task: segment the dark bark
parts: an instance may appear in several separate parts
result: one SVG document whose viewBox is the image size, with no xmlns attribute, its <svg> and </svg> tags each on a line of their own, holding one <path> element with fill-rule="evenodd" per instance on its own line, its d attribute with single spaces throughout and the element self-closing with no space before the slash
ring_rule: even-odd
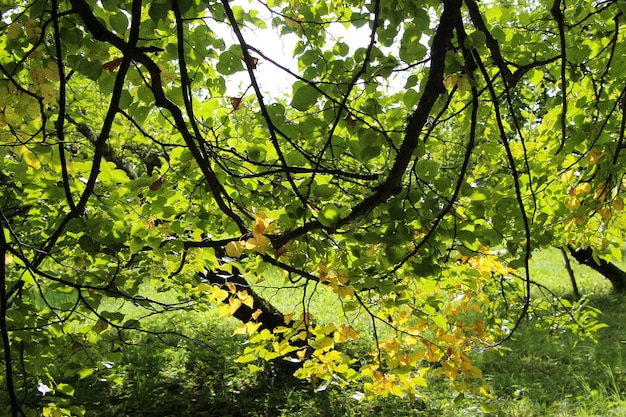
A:
<svg viewBox="0 0 626 417">
<path fill-rule="evenodd" d="M 230 291 L 228 284 L 229 282 L 239 290 L 246 290 L 249 295 L 253 297 L 254 302 L 252 308 L 243 304 L 237 309 L 233 316 L 243 323 L 254 322 L 261 324 L 257 330 L 259 332 L 266 329 L 271 332 L 280 327 L 289 325 L 286 321 L 285 316 L 281 311 L 255 292 L 253 290 L 243 276 L 234 267 L 232 273 L 220 271 L 215 272 L 207 270 L 203 273 L 198 273 L 204 280 L 225 290 Z M 302 366 L 303 362 L 297 358 L 295 352 L 287 356 L 294 360 L 282 360 L 285 358 L 278 358 L 272 362 L 272 366 L 264 370 L 271 374 L 275 382 L 286 382 L 292 384 L 296 381 L 292 375 Z M 307 340 L 298 339 L 289 342 L 293 346 L 306 349 L 306 353 L 305 357 L 310 357 L 312 350 L 308 344 Z M 223 301 L 227 305 L 232 297 L 236 297 L 236 294 L 232 294 Z M 254 320 L 253 315 L 258 309 L 262 313 Z M 277 337 L 281 338 L 289 333 L 279 333 Z"/>
<path fill-rule="evenodd" d="M 233 316 L 244 323 L 251 322 L 256 322 L 260 323 L 259 332 L 265 329 L 272 331 L 281 326 L 286 326 L 285 317 L 283 313 L 266 300 L 253 291 L 249 284 L 235 268 L 232 274 L 225 272 L 206 271 L 199 274 L 204 280 L 225 290 L 231 291 L 227 284 L 231 283 L 239 290 L 246 290 L 249 295 L 253 298 L 254 302 L 252 308 L 243 304 L 237 309 Z M 258 309 L 261 313 L 256 320 L 252 316 Z M 223 301 L 228 304 L 231 297 L 237 296 L 233 293 Z"/>
<path fill-rule="evenodd" d="M 582 248 L 576 249 L 572 246 L 568 246 L 569 253 L 580 263 L 589 267 L 601 274 L 611 282 L 614 291 L 622 293 L 626 292 L 626 272 L 622 270 L 614 264 L 598 257 L 594 260 L 592 248 Z"/>
<path fill-rule="evenodd" d="M 576 281 L 574 273 L 571 267 L 567 253 L 565 249 L 561 247 L 560 250 L 563 256 L 566 269 L 570 278 L 572 285 L 574 298 L 577 300 L 581 298 L 580 292 Z"/>
</svg>

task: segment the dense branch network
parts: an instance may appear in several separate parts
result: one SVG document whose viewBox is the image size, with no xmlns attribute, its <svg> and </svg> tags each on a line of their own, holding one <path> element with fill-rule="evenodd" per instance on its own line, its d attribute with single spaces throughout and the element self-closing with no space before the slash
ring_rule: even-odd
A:
<svg viewBox="0 0 626 417">
<path fill-rule="evenodd" d="M 277 29 L 299 38 L 295 51 L 301 67 L 298 72 L 271 58 L 246 38 L 246 23 L 255 22 L 255 15 L 226 0 L 201 6 L 173 0 L 170 8 L 133 0 L 129 9 L 108 20 L 85 0 L 71 0 L 68 11 L 55 2 L 36 32 L 24 18 L 24 36 L 31 36 L 12 66 L 0 64 L 10 97 L 29 103 L 17 112 L 6 102 L 2 115 L 3 130 L 11 139 L 0 183 L 4 200 L 0 209 L 0 257 L 8 260 L 0 272 L 0 324 L 7 382 L 13 383 L 10 311 L 29 289 L 45 307 L 45 327 L 61 325 L 82 314 L 96 322 L 91 330 L 115 329 L 121 341 L 126 330 L 160 335 L 122 320 L 99 304 L 102 297 L 132 304 L 148 316 L 178 309 L 192 309 L 212 297 L 242 322 L 259 324 L 256 330 L 276 333 L 276 345 L 286 341 L 305 352 L 297 360 L 324 360 L 325 350 L 313 348 L 318 339 L 342 340 L 350 325 L 321 334 L 314 320 L 307 317 L 307 297 L 322 286 L 335 292 L 341 304 L 366 313 L 372 323 L 379 374 L 392 372 L 376 326 L 387 325 L 398 339 L 411 336 L 428 352 L 426 361 L 441 364 L 452 376 L 462 368 L 463 354 L 422 334 L 473 334 L 477 329 L 442 313 L 425 313 L 421 278 L 444 282 L 450 275 L 477 276 L 473 294 L 462 282 L 448 285 L 454 300 L 469 300 L 492 287 L 503 298 L 519 277 L 507 270 L 505 256 L 526 269 L 520 307 L 502 314 L 516 314 L 515 329 L 530 307 L 529 254 L 537 246 L 567 247 L 574 258 L 603 272 L 612 266 L 606 259 L 592 264 L 591 242 L 606 238 L 601 234 L 623 207 L 620 152 L 626 131 L 626 91 L 614 69 L 620 53 L 622 15 L 611 3 L 570 25 L 568 5 L 555 0 L 549 10 L 538 6 L 525 34 L 532 48 L 507 43 L 517 32 L 504 18 L 492 25 L 480 4 L 471 0 L 446 0 L 426 11 L 413 7 L 414 16 L 399 15 L 382 0 L 365 3 L 355 19 L 305 16 L 293 8 L 272 12 Z M 292 284 L 304 317 L 298 323 L 270 302 L 260 283 L 266 270 L 277 271 Z M 292 102 L 266 99 L 257 68 L 257 59 L 295 81 Z M 616 13 L 601 47 L 576 50 L 574 28 L 583 32 L 600 13 Z M 356 49 L 324 39 L 328 24 L 367 22 L 364 47 Z M 140 295 L 144 284 L 178 291 L 184 301 L 170 303 Z M 237 97 L 226 97 L 225 79 L 239 71 L 247 76 L 245 92 Z M 95 84 L 103 94 L 88 111 L 76 108 L 83 94 Z M 58 307 L 47 289 L 68 290 L 70 307 Z M 395 307 L 429 325 L 403 327 Z M 228 46 L 212 25 L 229 27 L 234 45 Z M 406 83 L 401 92 L 393 92 L 380 73 Z M 9 386 L 13 416 L 21 414 L 15 387 Z M 596 236 L 581 236 L 576 227 L 593 223 Z M 491 343 L 483 332 L 458 343 Z M 50 67 L 37 66 L 30 58 L 47 54 Z M 32 123 L 13 122 L 11 111 L 36 120 Z M 162 159 L 148 160 L 151 147 L 159 147 Z M 71 44 L 71 35 L 89 40 L 89 46 Z M 541 196 L 563 196 L 564 202 L 543 202 Z M 547 224 L 555 230 L 554 236 L 541 238 Z M 579 123 L 582 134 L 568 127 L 571 119 Z M 559 52 L 542 46 L 557 40 Z M 603 153 L 612 153 L 611 164 L 604 164 Z M 7 45 L 22 36 L 11 31 Z M 105 64 L 97 60 L 110 55 L 118 56 Z M 390 45 L 399 46 L 400 52 L 386 52 Z M 228 99 L 232 110 L 220 107 Z"/>
</svg>

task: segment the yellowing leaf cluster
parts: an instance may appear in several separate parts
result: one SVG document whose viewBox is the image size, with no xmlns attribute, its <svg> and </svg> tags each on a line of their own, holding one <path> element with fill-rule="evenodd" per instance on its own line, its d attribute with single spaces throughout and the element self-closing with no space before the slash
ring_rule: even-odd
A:
<svg viewBox="0 0 626 417">
<path fill-rule="evenodd" d="M 325 266 L 321 264 L 317 266 L 316 271 L 320 278 L 320 282 L 325 284 L 343 299 L 349 300 L 354 298 L 355 294 L 354 288 L 350 285 L 348 280 L 343 273 L 333 273 Z"/>
<path fill-rule="evenodd" d="M 246 244 L 246 248 L 253 250 L 261 254 L 265 254 L 270 243 L 269 238 L 264 233 L 270 233 L 276 228 L 263 212 L 255 215 L 255 223 L 252 229 L 252 233 L 253 237 L 247 240 Z"/>
</svg>

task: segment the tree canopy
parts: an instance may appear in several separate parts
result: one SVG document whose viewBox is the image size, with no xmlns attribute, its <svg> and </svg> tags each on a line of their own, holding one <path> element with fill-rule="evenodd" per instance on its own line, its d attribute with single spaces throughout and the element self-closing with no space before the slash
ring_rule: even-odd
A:
<svg viewBox="0 0 626 417">
<path fill-rule="evenodd" d="M 2 3 L 0 67 L 0 222 L 0 329 L 8 410 L 22 416 L 35 389 L 72 396 L 74 377 L 116 381 L 115 368 L 108 366 L 135 332 L 158 335 L 144 319 L 178 310 L 216 311 L 241 322 L 236 332 L 250 337 L 239 362 L 256 370 L 259 359 L 292 362 L 295 375 L 316 384 L 362 382 L 366 396 L 415 394 L 434 374 L 448 378 L 458 391 L 470 389 L 482 373 L 468 359 L 469 350 L 495 346 L 511 335 L 523 317 L 544 314 L 545 300 L 533 301 L 528 263 L 533 249 L 552 246 L 591 251 L 596 259 L 620 259 L 624 221 L 625 73 L 624 0 L 477 2 L 473 0 L 216 1 L 176 0 L 145 1 L 35 0 Z M 545 321 L 555 329 L 568 328 L 585 335 L 599 327 L 595 310 L 560 300 Z M 369 345 L 370 355 L 353 358 L 348 347 L 356 342 Z M 310 300 L 321 295 L 327 301 L 327 311 L 313 311 Z M 287 295 L 288 303 L 272 303 L 278 293 Z"/>
</svg>

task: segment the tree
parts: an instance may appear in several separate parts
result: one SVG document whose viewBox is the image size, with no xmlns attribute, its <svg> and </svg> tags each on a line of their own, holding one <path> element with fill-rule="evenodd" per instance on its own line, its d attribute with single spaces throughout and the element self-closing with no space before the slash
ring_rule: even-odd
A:
<svg viewBox="0 0 626 417">
<path fill-rule="evenodd" d="M 242 320 L 238 332 L 251 336 L 241 363 L 288 358 L 297 364 L 296 375 L 314 382 L 363 383 L 366 396 L 413 393 L 433 374 L 447 376 L 459 390 L 470 388 L 464 380 L 482 376 L 466 355 L 472 348 L 493 346 L 511 335 L 523 318 L 537 309 L 531 302 L 532 281 L 527 268 L 533 248 L 556 246 L 590 251 L 607 262 L 619 256 L 623 221 L 624 82 L 623 1 L 610 1 L 542 4 L 531 0 L 499 5 L 457 0 L 320 2 L 315 0 L 240 2 L 180 0 L 154 1 L 37 1 L 3 3 L 0 94 L 1 214 L 0 328 L 9 408 L 13 416 L 22 415 L 34 387 L 72 395 L 71 376 L 117 378 L 102 362 L 115 357 L 133 332 L 159 333 L 145 326 L 143 318 L 179 309 L 205 309 L 217 304 L 221 314 Z M 586 332 L 598 327 L 594 309 L 561 306 L 568 313 L 554 315 L 550 323 Z M 334 295 L 337 321 L 320 322 L 307 300 L 316 292 Z M 254 40 L 255 34 L 278 33 L 275 42 L 292 42 L 297 71 L 275 44 Z M 288 310 L 271 305 L 268 288 L 280 281 L 294 303 Z M 361 334 L 371 334 L 370 355 L 352 358 L 342 347 L 359 339 Z M 277 79 L 285 79 L 290 91 L 281 95 Z M 368 317 L 369 328 L 359 328 L 356 317 Z"/>
</svg>

